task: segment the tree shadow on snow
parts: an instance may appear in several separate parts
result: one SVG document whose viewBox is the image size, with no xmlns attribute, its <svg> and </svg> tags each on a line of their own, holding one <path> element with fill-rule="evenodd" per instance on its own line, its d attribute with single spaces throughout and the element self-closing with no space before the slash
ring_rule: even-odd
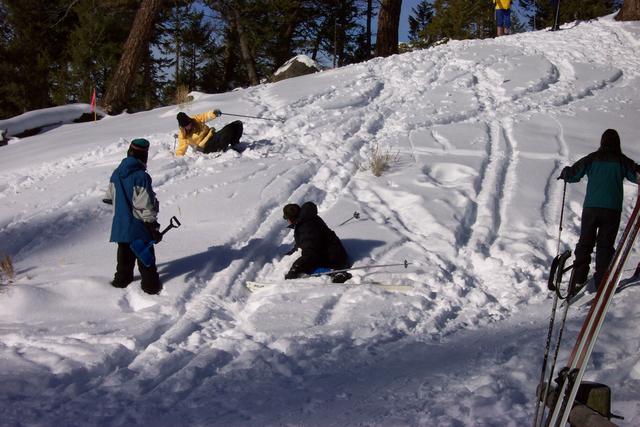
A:
<svg viewBox="0 0 640 427">
<path fill-rule="evenodd" d="M 212 246 L 203 252 L 157 264 L 162 282 L 184 275 L 185 279 L 200 278 L 208 281 L 214 274 L 224 270 L 230 266 L 233 261 L 240 259 L 260 264 L 266 264 L 281 256 L 291 248 L 289 246 L 260 238 L 253 238 L 245 245 L 238 249 L 227 246 Z"/>
<path fill-rule="evenodd" d="M 241 248 L 237 249 L 226 246 L 211 246 L 205 251 L 180 258 L 158 263 L 158 269 L 161 279 L 165 283 L 174 278 L 184 275 L 186 280 L 197 278 L 205 280 L 209 280 L 214 274 L 224 270 L 230 266 L 233 261 L 241 259 L 260 265 L 268 264 L 282 257 L 291 249 L 291 245 L 260 238 L 254 238 Z M 385 241 L 362 239 L 342 239 L 343 244 L 351 260 L 355 261 L 370 256 L 372 251 L 377 247 L 384 245 Z"/>
<path fill-rule="evenodd" d="M 358 239 L 341 239 L 342 242 L 352 262 L 356 261 L 363 258 L 369 257 L 375 248 L 382 246 L 387 242 L 378 240 Z"/>
<path fill-rule="evenodd" d="M 271 140 L 263 139 L 264 140 L 250 141 L 252 142 L 242 141 L 242 140 L 231 149 L 233 149 L 241 153 L 247 149 L 258 150 L 266 147 L 270 147 L 275 145 Z"/>
</svg>

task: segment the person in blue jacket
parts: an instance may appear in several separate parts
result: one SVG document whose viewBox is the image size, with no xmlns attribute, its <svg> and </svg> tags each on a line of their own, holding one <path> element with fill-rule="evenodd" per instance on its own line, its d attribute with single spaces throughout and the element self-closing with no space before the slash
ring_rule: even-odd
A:
<svg viewBox="0 0 640 427">
<path fill-rule="evenodd" d="M 586 283 L 589 271 L 592 251 L 596 247 L 594 283 L 597 290 L 615 252 L 614 245 L 620 223 L 623 199 L 623 182 L 625 178 L 633 183 L 637 183 L 640 166 L 621 152 L 620 137 L 615 129 L 607 129 L 602 135 L 599 149 L 582 158 L 572 165 L 564 168 L 558 178 L 570 183 L 578 182 L 586 175 L 588 179 L 581 220 L 581 230 L 579 239 L 574 252 L 575 258 L 573 266 L 573 281 L 578 289 Z"/>
<path fill-rule="evenodd" d="M 136 257 L 130 247 L 131 242 L 138 239 L 148 242 L 153 241 L 160 242 L 162 238 L 157 220 L 159 209 L 159 204 L 152 186 L 152 180 L 146 171 L 149 146 L 149 141 L 142 138 L 132 140 L 127 152 L 127 156 L 113 172 L 103 202 L 114 205 L 114 212 L 111 230 L 110 241 L 117 243 L 117 264 L 112 286 L 119 288 L 125 288 L 132 282 Z M 161 290 L 161 285 L 155 262 L 150 266 L 145 266 L 139 259 L 137 263 L 141 278 L 141 286 L 143 291 L 149 294 L 158 294 Z"/>
</svg>

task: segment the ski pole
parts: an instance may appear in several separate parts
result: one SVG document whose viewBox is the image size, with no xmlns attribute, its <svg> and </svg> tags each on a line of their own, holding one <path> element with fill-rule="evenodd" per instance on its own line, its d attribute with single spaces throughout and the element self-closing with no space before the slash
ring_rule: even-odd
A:
<svg viewBox="0 0 640 427">
<path fill-rule="evenodd" d="M 554 282 L 553 286 L 555 291 L 552 305 L 552 309 L 549 323 L 539 382 L 540 390 L 536 390 L 536 403 L 533 427 L 538 427 L 543 421 L 546 405 L 546 401 L 550 390 L 551 380 L 545 381 L 549 355 L 551 349 L 551 345 L 559 296 L 558 290 L 564 269 L 564 263 L 571 253 L 567 251 L 561 258 L 560 251 L 562 228 L 566 195 L 567 181 L 564 182 L 557 244 L 557 254 L 554 261 L 558 260 L 560 272 L 554 275 Z M 551 379 L 555 365 L 560 342 L 558 339 L 555 351 L 555 355 L 550 374 Z M 570 281 L 573 277 L 573 271 L 570 279 Z"/>
<path fill-rule="evenodd" d="M 405 270 L 410 264 L 406 259 L 403 263 L 383 264 L 379 265 L 361 266 L 354 267 L 343 269 L 335 270 L 327 271 L 329 272 L 314 273 L 307 275 L 310 277 L 315 277 L 319 276 L 345 272 L 356 270 L 376 268 L 396 266 L 404 266 Z"/>
<path fill-rule="evenodd" d="M 557 255 L 561 254 L 560 253 L 561 235 L 563 228 L 563 222 L 564 210 L 566 195 L 567 182 L 565 181 L 564 180 L 563 193 L 561 207 L 561 211 L 559 227 L 557 245 Z"/>
<path fill-rule="evenodd" d="M 279 121 L 284 123 L 285 119 L 276 118 L 256 117 L 258 116 L 244 115 L 231 113 L 223 112 L 222 115 L 234 116 L 239 117 L 250 118 L 266 120 L 275 121 Z"/>
<path fill-rule="evenodd" d="M 555 31 L 559 30 L 558 23 L 559 14 L 560 4 L 560 0 L 557 0 L 557 5 L 555 17 L 554 22 L 553 31 Z"/>
<path fill-rule="evenodd" d="M 337 226 L 338 227 L 344 225 L 353 219 L 359 219 L 360 217 L 360 216 L 359 212 L 355 211 L 352 216 Z"/>
</svg>

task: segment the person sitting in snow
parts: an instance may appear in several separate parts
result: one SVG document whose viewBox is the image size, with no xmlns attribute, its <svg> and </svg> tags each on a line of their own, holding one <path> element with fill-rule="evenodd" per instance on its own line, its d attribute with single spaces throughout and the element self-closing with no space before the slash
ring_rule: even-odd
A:
<svg viewBox="0 0 640 427">
<path fill-rule="evenodd" d="M 219 151 L 226 151 L 230 146 L 233 147 L 238 144 L 243 132 L 243 123 L 240 121 L 234 121 L 223 127 L 220 131 L 216 132 L 214 128 L 207 126 L 206 122 L 221 116 L 222 112 L 216 109 L 190 117 L 183 112 L 179 112 L 176 117 L 179 125 L 178 144 L 176 151 L 176 156 L 182 156 L 186 153 L 188 146 L 192 146 L 196 150 L 205 153 L 209 153 Z"/>
<path fill-rule="evenodd" d="M 621 152 L 620 138 L 616 130 L 608 129 L 602 135 L 599 149 L 582 158 L 572 165 L 564 168 L 558 178 L 570 183 L 578 182 L 586 175 L 588 179 L 581 220 L 581 230 L 579 240 L 575 249 L 573 280 L 577 290 L 583 286 L 587 280 L 593 248 L 596 246 L 596 259 L 594 281 L 597 290 L 615 252 L 614 245 L 620 222 L 623 198 L 623 182 L 624 178 L 637 184 L 640 166 Z"/>
<path fill-rule="evenodd" d="M 299 249 L 303 250 L 301 256 L 295 261 L 284 279 L 293 279 L 301 277 L 305 274 L 311 274 L 317 269 L 327 268 L 336 270 L 349 268 L 350 264 L 348 256 L 340 240 L 336 235 L 317 214 L 317 206 L 312 202 L 306 202 L 301 206 L 294 204 L 287 204 L 283 209 L 283 218 L 289 222 L 289 227 L 294 229 L 295 247 L 286 254 L 291 255 Z M 333 274 L 331 280 L 335 283 L 342 283 L 352 277 L 348 272 Z"/>
<path fill-rule="evenodd" d="M 151 178 L 146 171 L 149 146 L 149 140 L 140 138 L 132 140 L 127 152 L 127 156 L 113 172 L 103 202 L 114 206 L 114 214 L 112 222 L 110 241 L 118 244 L 116 272 L 111 285 L 118 288 L 125 288 L 133 281 L 134 265 L 136 261 L 136 257 L 129 244 L 138 239 L 142 239 L 146 242 L 154 241 L 159 243 L 162 238 L 157 220 L 159 208 L 159 203 L 153 190 Z M 137 263 L 141 278 L 141 286 L 143 291 L 149 294 L 158 294 L 161 290 L 161 285 L 154 258 L 154 264 L 147 267 L 139 259 Z"/>
</svg>

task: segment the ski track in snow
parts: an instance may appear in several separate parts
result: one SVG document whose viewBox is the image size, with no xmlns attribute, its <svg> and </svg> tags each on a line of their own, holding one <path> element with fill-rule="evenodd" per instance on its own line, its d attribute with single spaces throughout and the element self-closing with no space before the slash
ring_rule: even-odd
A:
<svg viewBox="0 0 640 427">
<path fill-rule="evenodd" d="M 77 413 L 89 425 L 104 419 L 108 425 L 132 425 L 162 417 L 152 411 L 167 412 L 167 426 L 184 418 L 195 423 L 229 425 L 278 425 L 320 411 L 319 390 L 301 391 L 303 414 L 288 414 L 286 400 L 295 394 L 262 397 L 257 417 L 251 414 L 251 404 L 233 404 L 237 400 L 268 390 L 270 381 L 283 388 L 304 389 L 306 376 L 317 377 L 318 390 L 335 363 L 346 365 L 340 373 L 357 383 L 357 375 L 379 366 L 394 369 L 390 359 L 376 356 L 388 350 L 402 352 L 406 335 L 457 340 L 455 333 L 468 326 L 486 325 L 509 315 L 515 308 L 502 305 L 544 299 L 539 295 L 542 264 L 556 253 L 547 241 L 555 239 L 562 189 L 554 180 L 562 167 L 577 158 L 566 139 L 560 116 L 571 115 L 580 101 L 614 89 L 640 76 L 640 42 L 618 25 L 604 21 L 576 30 L 584 45 L 612 30 L 617 36 L 601 51 L 570 52 L 562 40 L 554 42 L 555 33 L 542 32 L 481 42 L 458 42 L 414 54 L 419 60 L 399 56 L 390 61 L 376 60 L 332 72 L 359 78 L 328 85 L 287 103 L 268 85 L 237 92 L 256 114 L 287 116 L 286 124 L 252 123 L 246 136 L 255 139 L 241 155 L 230 151 L 220 156 L 172 158 L 173 138 L 164 132 L 147 136 L 156 150 L 151 153 L 152 175 L 164 212 L 179 213 L 184 208 L 193 219 L 206 220 L 206 214 L 189 212 L 197 199 L 214 193 L 221 201 L 221 210 L 248 194 L 260 201 L 224 234 L 189 258 L 175 260 L 168 254 L 159 257 L 160 273 L 170 275 L 171 298 L 163 296 L 157 304 L 167 305 L 152 331 L 142 325 L 125 346 L 117 342 L 125 335 L 115 335 L 113 343 L 96 341 L 106 353 L 99 365 L 70 368 L 70 374 L 56 378 L 60 393 L 50 393 L 24 415 L 30 424 L 64 424 Z M 367 297 L 380 299 L 384 293 L 370 290 L 313 289 L 306 298 L 313 307 L 307 331 L 282 334 L 246 330 L 240 321 L 267 305 L 286 308 L 288 286 L 280 294 L 268 289 L 251 296 L 243 287 L 245 280 L 282 276 L 294 258 L 277 259 L 292 240 L 282 221 L 281 210 L 284 203 L 314 200 L 322 213 L 347 204 L 395 237 L 388 245 L 371 249 L 365 262 L 396 262 L 407 254 L 416 255 L 412 272 L 400 278 L 416 285 L 413 295 L 398 298 L 398 304 L 409 307 L 405 318 L 387 319 L 398 335 L 373 334 L 370 342 L 360 342 L 351 329 L 326 334 L 341 312 Z M 21 208 L 0 226 L 0 235 L 19 262 L 66 233 L 76 235 L 97 226 L 106 231 L 112 212 L 95 204 L 113 167 L 118 163 L 128 143 L 124 139 L 28 170 L 0 173 L 0 199 Z M 458 397 L 459 405 L 448 408 L 457 397 L 443 397 L 436 370 L 431 377 L 419 379 L 418 396 L 405 396 L 406 383 L 401 382 L 375 396 L 356 400 L 364 424 L 439 425 L 480 423 L 516 425 L 527 420 L 527 399 L 516 390 L 533 379 L 512 373 L 503 385 L 491 384 L 495 371 L 474 379 L 467 388 L 454 386 L 446 392 Z M 523 202 L 519 170 L 528 160 L 554 163 L 544 183 L 538 224 L 521 224 L 515 211 Z M 552 133 L 548 153 L 527 150 L 519 141 L 517 126 L 539 115 L 546 116 Z M 508 87 L 499 49 L 504 48 L 543 69 L 527 86 Z M 83 171 L 104 168 L 106 181 L 85 183 L 82 192 L 31 206 L 32 194 L 52 192 L 61 179 L 83 179 Z M 491 420 L 489 413 L 470 416 L 485 392 L 492 397 L 503 386 L 516 405 L 513 419 Z M 391 142 L 398 141 L 398 164 L 377 180 L 360 171 L 373 145 L 396 150 Z M 420 207 L 431 193 L 444 189 L 452 193 L 449 210 L 459 215 L 459 221 L 439 217 Z M 460 156 L 459 180 L 448 187 L 437 166 L 437 155 Z M 471 125 L 484 145 L 477 147 L 447 138 L 447 129 L 460 125 Z M 541 231 L 519 255 L 524 259 L 510 262 L 509 241 L 536 226 Z M 394 413 L 384 413 L 396 393 L 418 414 L 414 420 L 393 419 Z M 204 397 L 214 395 L 212 419 L 189 419 L 187 407 L 205 405 Z M 468 106 L 448 106 L 446 92 L 458 90 L 468 99 Z M 257 382 L 245 392 L 228 384 L 246 379 L 239 372 L 250 371 Z M 516 365 L 513 348 L 494 350 L 505 365 Z M 130 294 L 119 303 L 135 312 L 144 301 Z M 623 70 L 605 69 L 620 54 L 627 58 Z M 408 364 L 425 368 L 429 362 L 416 360 L 418 352 L 408 352 Z M 419 177 L 403 177 L 396 173 L 402 166 L 413 167 Z M 361 367 L 350 366 L 347 360 L 355 355 L 367 358 Z M 393 183 L 404 179 L 420 191 L 412 193 Z M 425 400 L 441 401 L 441 411 L 423 407 Z M 88 415 L 82 408 L 101 401 L 98 413 Z M 18 425 L 20 416 L 5 408 L 10 425 Z M 338 396 L 331 404 L 342 409 L 351 399 Z M 486 59 L 472 59 L 476 49 L 492 52 Z M 425 130 L 434 142 L 410 139 Z M 590 63 L 595 65 L 593 79 L 581 77 Z M 231 402 L 215 396 L 219 388 L 230 393 Z M 476 177 L 463 175 L 470 165 L 478 165 Z M 42 351 L 61 358 L 53 344 Z M 496 283 L 514 283 L 514 289 L 501 290 Z M 266 409 L 269 405 L 283 410 L 281 417 Z M 473 369 L 466 366 L 455 374 L 463 377 Z M 516 285 L 537 280 L 539 287 Z M 412 309 L 421 312 L 418 322 L 412 318 Z M 550 49 L 538 50 L 536 38 Z M 437 347 L 430 361 L 439 362 Z M 462 353 L 469 348 L 456 340 Z M 529 271 L 523 265 L 539 262 Z M 388 201 L 404 200 L 404 207 Z M 180 192 L 180 186 L 197 190 Z"/>
</svg>

